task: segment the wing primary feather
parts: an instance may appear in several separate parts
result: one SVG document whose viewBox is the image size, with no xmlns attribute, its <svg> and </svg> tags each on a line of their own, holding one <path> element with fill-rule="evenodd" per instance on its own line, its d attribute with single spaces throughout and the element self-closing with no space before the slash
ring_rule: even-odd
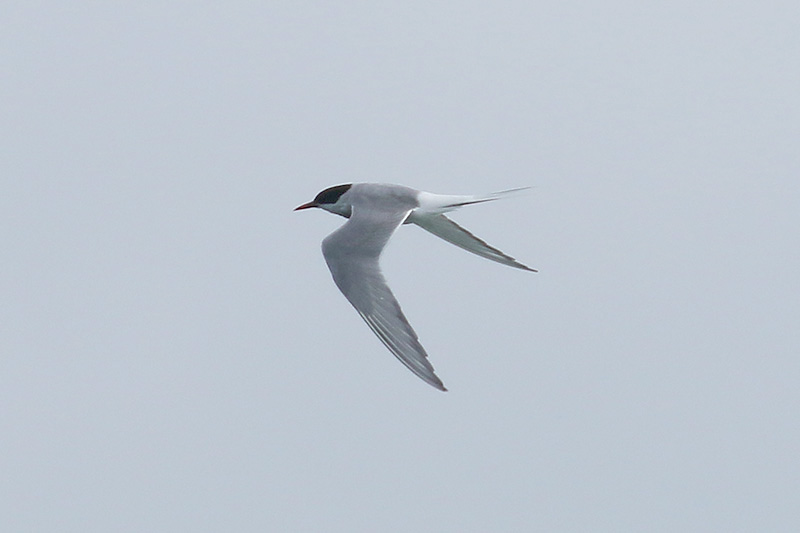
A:
<svg viewBox="0 0 800 533">
<path fill-rule="evenodd" d="M 433 368 L 427 360 L 427 355 L 423 350 L 421 354 L 423 358 L 412 358 L 408 357 L 404 350 L 400 349 L 397 345 L 382 327 L 375 322 L 373 317 L 359 313 L 362 318 L 379 339 L 392 353 L 401 362 L 416 375 L 431 385 L 443 391 L 447 391 L 440 379 L 436 375 Z"/>
</svg>

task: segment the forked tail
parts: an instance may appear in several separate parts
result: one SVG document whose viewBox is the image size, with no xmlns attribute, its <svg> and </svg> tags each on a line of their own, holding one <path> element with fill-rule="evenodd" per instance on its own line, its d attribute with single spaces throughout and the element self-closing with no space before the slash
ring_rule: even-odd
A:
<svg viewBox="0 0 800 533">
<path fill-rule="evenodd" d="M 420 210 L 427 212 L 433 212 L 444 213 L 464 206 L 497 200 L 509 197 L 530 189 L 530 187 L 522 187 L 481 195 L 446 195 L 420 192 L 419 198 Z"/>
</svg>

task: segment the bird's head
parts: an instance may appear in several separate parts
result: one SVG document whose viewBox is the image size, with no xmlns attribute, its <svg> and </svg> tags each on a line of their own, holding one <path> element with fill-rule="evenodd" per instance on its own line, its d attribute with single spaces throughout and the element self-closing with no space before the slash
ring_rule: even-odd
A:
<svg viewBox="0 0 800 533">
<path fill-rule="evenodd" d="M 294 209 L 296 211 L 311 208 L 320 208 L 335 214 L 350 218 L 352 207 L 350 202 L 344 194 L 350 190 L 352 184 L 344 184 L 331 187 L 324 190 L 317 194 L 313 201 L 301 205 Z"/>
</svg>

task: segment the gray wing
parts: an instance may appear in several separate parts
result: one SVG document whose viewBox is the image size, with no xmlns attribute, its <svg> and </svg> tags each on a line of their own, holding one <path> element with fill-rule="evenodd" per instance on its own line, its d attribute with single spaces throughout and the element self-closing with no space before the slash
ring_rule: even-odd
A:
<svg viewBox="0 0 800 533">
<path fill-rule="evenodd" d="M 390 212 L 354 205 L 352 215 L 344 225 L 325 239 L 322 244 L 322 251 L 336 285 L 386 347 L 409 369 L 426 382 L 440 390 L 447 390 L 436 375 L 416 334 L 404 315 L 380 270 L 379 257 L 387 242 L 408 215 L 409 210 Z"/>
<path fill-rule="evenodd" d="M 517 261 L 512 257 L 491 246 L 451 220 L 442 214 L 422 214 L 415 212 L 408 220 L 437 236 L 459 247 L 482 257 L 519 269 L 536 272 L 537 271 Z"/>
</svg>

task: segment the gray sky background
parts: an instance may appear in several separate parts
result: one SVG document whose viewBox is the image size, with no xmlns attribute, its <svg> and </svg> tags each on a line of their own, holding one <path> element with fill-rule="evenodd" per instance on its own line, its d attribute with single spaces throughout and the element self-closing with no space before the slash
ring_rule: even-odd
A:
<svg viewBox="0 0 800 533">
<path fill-rule="evenodd" d="M 102 3 L 10 2 L 1 7 L 0 280 L 0 511 L 4 531 L 795 531 L 800 530 L 800 251 L 800 3 L 790 2 L 348 2 Z M 476 258 L 415 228 L 403 227 L 383 258 L 387 277 L 450 392 L 441 394 L 412 375 L 386 351 L 332 284 L 318 244 L 343 221 L 326 213 L 290 211 L 327 186 L 355 181 L 395 182 L 440 193 L 478 193 L 531 184 L 531 195 L 463 210 L 453 217 L 478 235 L 541 272 L 532 275 Z"/>
</svg>

